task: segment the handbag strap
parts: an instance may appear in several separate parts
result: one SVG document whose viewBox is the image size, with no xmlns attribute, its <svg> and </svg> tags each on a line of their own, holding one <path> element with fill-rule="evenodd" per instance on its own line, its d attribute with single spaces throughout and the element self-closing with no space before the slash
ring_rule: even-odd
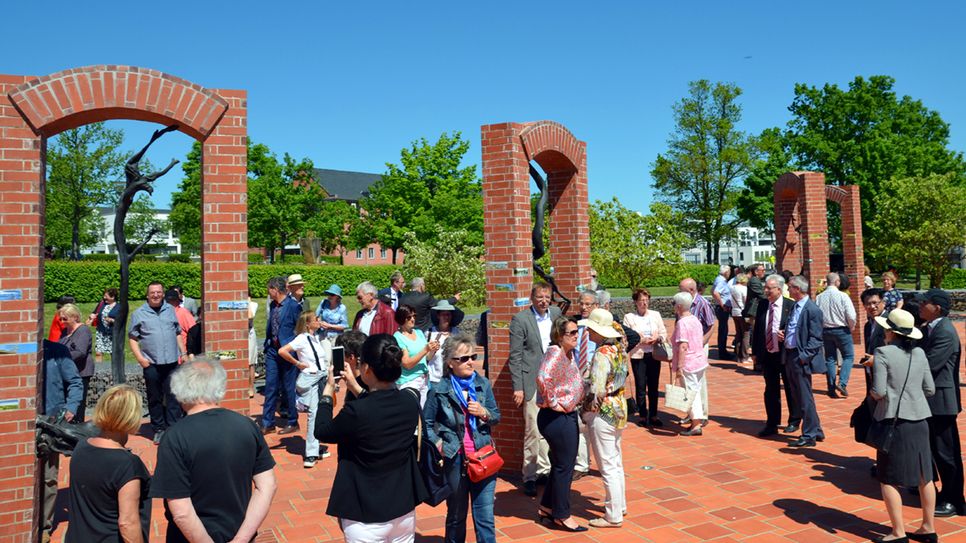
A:
<svg viewBox="0 0 966 543">
<path fill-rule="evenodd" d="M 899 417 L 899 411 L 901 404 L 901 400 L 905 389 L 908 382 L 909 376 L 911 374 L 912 352 L 910 348 L 909 359 L 909 364 L 907 370 L 907 374 L 897 402 L 896 413 L 895 417 L 893 418 L 892 427 L 895 428 Z"/>
<path fill-rule="evenodd" d="M 307 336 L 308 343 L 311 349 L 315 358 L 316 367 L 321 373 L 321 363 L 319 357 L 315 348 L 313 344 L 313 338 L 311 334 Z"/>
</svg>

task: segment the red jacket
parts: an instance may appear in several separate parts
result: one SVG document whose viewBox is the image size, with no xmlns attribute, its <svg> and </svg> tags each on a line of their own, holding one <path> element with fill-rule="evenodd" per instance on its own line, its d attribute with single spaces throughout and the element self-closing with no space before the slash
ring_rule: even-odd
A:
<svg viewBox="0 0 966 543">
<path fill-rule="evenodd" d="M 370 329 L 370 336 L 377 334 L 392 334 L 398 330 L 398 325 L 395 320 L 395 313 L 392 308 L 380 301 L 376 304 L 376 314 L 373 319 Z M 363 315 L 367 312 L 364 308 L 356 313 L 353 325 L 353 330 L 360 330 L 359 325 Z"/>
</svg>

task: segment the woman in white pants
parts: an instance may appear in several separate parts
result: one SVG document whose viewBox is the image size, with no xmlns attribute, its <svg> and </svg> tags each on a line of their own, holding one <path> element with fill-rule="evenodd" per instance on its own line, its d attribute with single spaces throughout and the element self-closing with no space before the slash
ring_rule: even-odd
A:
<svg viewBox="0 0 966 543">
<path fill-rule="evenodd" d="M 691 426 L 679 435 L 696 436 L 703 435 L 701 422 L 706 418 L 705 406 L 702 397 L 702 389 L 706 386 L 705 375 L 708 364 L 707 353 L 703 345 L 703 329 L 700 321 L 691 313 L 690 309 L 693 299 L 690 293 L 680 292 L 674 296 L 675 311 L 678 318 L 672 337 L 673 354 L 672 363 L 672 374 L 683 381 L 685 388 L 696 392 L 689 414 Z"/>
<path fill-rule="evenodd" d="M 622 335 L 619 325 L 615 324 L 611 313 L 603 309 L 595 309 L 583 320 L 577 323 L 589 331 L 590 340 L 596 343 L 597 347 L 589 372 L 589 389 L 585 401 L 585 410 L 583 417 L 605 486 L 605 513 L 603 518 L 596 518 L 589 521 L 589 526 L 601 528 L 621 526 L 626 508 L 625 477 L 622 459 L 621 437 L 627 422 L 627 403 L 624 397 L 624 389 L 628 371 L 628 358 L 619 341 Z"/>
</svg>

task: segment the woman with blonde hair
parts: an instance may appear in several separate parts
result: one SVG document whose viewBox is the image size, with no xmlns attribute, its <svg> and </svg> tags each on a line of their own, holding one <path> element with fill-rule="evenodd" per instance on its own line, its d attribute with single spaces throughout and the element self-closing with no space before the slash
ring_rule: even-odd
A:
<svg viewBox="0 0 966 543">
<path fill-rule="evenodd" d="M 100 398 L 94 410 L 93 421 L 100 431 L 99 435 L 78 443 L 73 452 L 70 464 L 69 521 L 65 542 L 113 541 L 138 542 L 148 541 L 151 508 L 148 493 L 149 474 L 142 460 L 125 447 L 129 436 L 140 428 L 142 417 L 141 395 L 131 385 L 117 385 L 107 390 Z"/>
<path fill-rule="evenodd" d="M 904 303 L 902 293 L 896 288 L 897 278 L 896 274 L 891 271 L 888 271 L 882 274 L 883 288 L 883 294 L 884 312 L 888 313 L 894 309 L 902 309 Z"/>
<path fill-rule="evenodd" d="M 77 367 L 78 372 L 82 379 L 83 385 L 83 397 L 74 421 L 79 423 L 85 420 L 87 398 L 90 381 L 94 373 L 95 365 L 92 350 L 93 337 L 90 328 L 83 322 L 80 310 L 76 305 L 69 303 L 61 307 L 58 314 L 65 326 L 64 330 L 58 342 L 68 347 L 71 356 Z"/>
<path fill-rule="evenodd" d="M 306 310 L 300 315 L 295 328 L 296 337 L 277 351 L 280 357 L 298 368 L 299 372 L 296 382 L 295 392 L 298 396 L 296 404 L 299 411 L 308 412 L 305 452 L 303 467 L 307 469 L 314 467 L 320 457 L 324 458 L 330 456 L 326 447 L 321 445 L 314 435 L 314 429 L 319 399 L 320 383 L 326 378 L 332 359 L 332 347 L 329 339 L 320 339 L 318 332 L 321 327 L 321 321 L 317 314 Z"/>
</svg>

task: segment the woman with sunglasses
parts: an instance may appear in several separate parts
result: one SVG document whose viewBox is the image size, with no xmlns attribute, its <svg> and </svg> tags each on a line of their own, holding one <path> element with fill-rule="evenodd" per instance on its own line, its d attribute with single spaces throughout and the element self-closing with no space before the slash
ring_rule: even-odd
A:
<svg viewBox="0 0 966 543">
<path fill-rule="evenodd" d="M 578 340 L 578 325 L 566 317 L 560 316 L 553 321 L 551 329 L 551 343 L 544 355 L 536 380 L 537 393 L 536 402 L 540 409 L 537 417 L 538 429 L 548 443 L 551 471 L 538 510 L 539 521 L 551 521 L 558 528 L 573 532 L 587 531 L 587 527 L 579 525 L 570 515 L 570 492 L 578 446 L 578 429 L 577 412 L 585 393 L 584 383 L 574 355 Z"/>
<path fill-rule="evenodd" d="M 438 341 L 429 341 L 422 330 L 415 327 L 416 318 L 415 309 L 408 305 L 400 305 L 394 315 L 399 328 L 393 335 L 402 350 L 402 372 L 396 384 L 400 389 L 410 388 L 419 392 L 421 408 L 425 405 L 429 387 L 429 374 L 428 361 L 432 359 L 440 346 Z"/>
<path fill-rule="evenodd" d="M 470 481 L 466 468 L 467 456 L 492 443 L 491 428 L 500 421 L 500 413 L 489 381 L 476 373 L 473 364 L 477 359 L 476 346 L 471 336 L 463 334 L 449 336 L 442 349 L 442 358 L 445 362 L 444 377 L 431 388 L 424 411 L 424 416 L 428 438 L 438 445 L 445 459 L 444 470 L 453 493 L 448 497 L 444 540 L 449 543 L 463 543 L 466 539 L 466 517 L 470 498 L 476 539 L 478 543 L 496 542 L 493 506 L 496 481 L 495 475 L 477 482 Z"/>
</svg>

